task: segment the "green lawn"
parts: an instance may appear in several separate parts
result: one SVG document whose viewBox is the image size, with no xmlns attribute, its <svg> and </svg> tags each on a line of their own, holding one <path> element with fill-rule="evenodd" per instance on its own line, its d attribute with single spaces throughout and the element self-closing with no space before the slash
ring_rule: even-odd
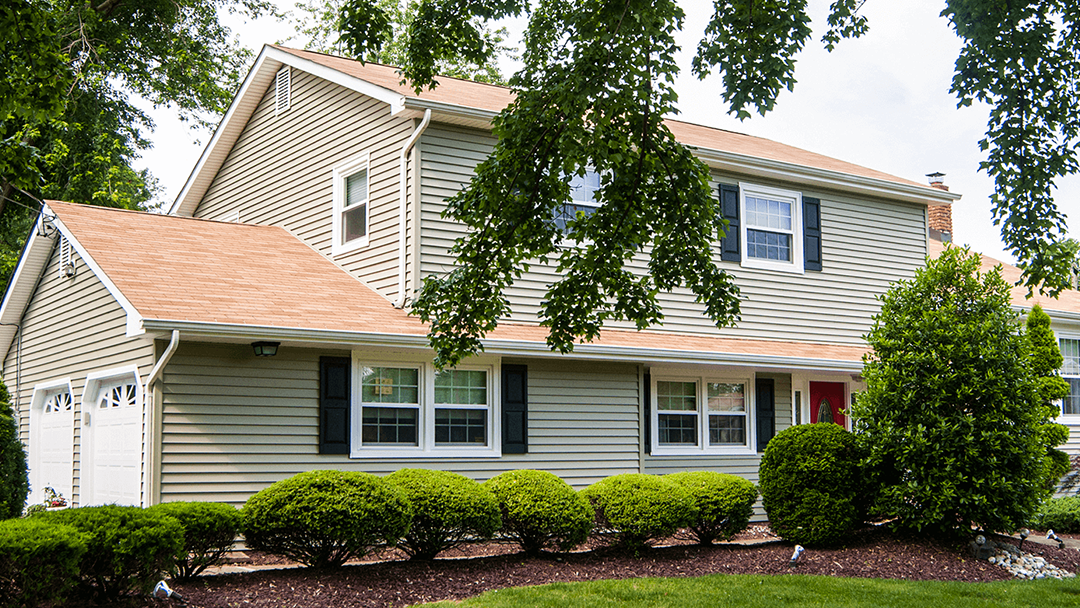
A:
<svg viewBox="0 0 1080 608">
<path fill-rule="evenodd" d="M 764 608 L 801 607 L 931 608 L 950 607 L 1075 607 L 1080 605 L 1080 583 L 1076 578 L 1065 581 L 1016 581 L 985 583 L 927 582 L 811 576 L 712 575 L 698 578 L 668 578 L 613 580 L 582 583 L 559 583 L 541 586 L 497 590 L 460 602 L 440 602 L 423 605 L 427 607 L 482 608 L 562 608 L 618 606 L 688 608 L 759 607 Z"/>
</svg>

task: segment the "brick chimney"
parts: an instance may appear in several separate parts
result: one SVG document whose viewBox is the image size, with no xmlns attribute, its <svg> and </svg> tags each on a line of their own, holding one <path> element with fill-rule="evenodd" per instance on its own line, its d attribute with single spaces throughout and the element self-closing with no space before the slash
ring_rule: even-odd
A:
<svg viewBox="0 0 1080 608">
<path fill-rule="evenodd" d="M 933 205 L 928 207 L 930 237 L 943 242 L 951 242 L 953 230 L 951 216 L 951 204 L 946 204 L 942 205 Z M 930 186 L 945 191 L 949 191 L 949 187 L 945 185 L 943 179 L 945 174 L 938 172 L 927 174 Z"/>
</svg>

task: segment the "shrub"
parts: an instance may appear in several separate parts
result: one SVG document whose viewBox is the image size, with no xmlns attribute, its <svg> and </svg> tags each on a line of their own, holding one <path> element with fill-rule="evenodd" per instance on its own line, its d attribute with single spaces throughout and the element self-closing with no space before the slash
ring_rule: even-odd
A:
<svg viewBox="0 0 1080 608">
<path fill-rule="evenodd" d="M 109 505 L 53 511 L 34 515 L 30 521 L 69 525 L 86 535 L 87 551 L 80 562 L 81 583 L 86 594 L 112 601 L 127 592 L 149 593 L 160 578 L 174 567 L 175 561 L 183 556 L 183 527 L 173 518 L 136 507 Z"/>
<path fill-rule="evenodd" d="M 869 491 L 860 468 L 860 459 L 864 455 L 855 436 L 836 424 L 820 423 L 790 427 L 771 439 L 762 457 L 759 470 L 759 487 L 772 530 L 786 540 L 799 544 L 825 546 L 839 543 L 864 520 Z"/>
<path fill-rule="evenodd" d="M 241 519 L 241 514 L 237 509 L 227 504 L 203 502 L 170 502 L 154 506 L 147 510 L 172 517 L 180 523 L 184 532 L 184 550 L 186 555 L 177 561 L 171 574 L 175 579 L 182 580 L 193 578 L 210 566 L 221 564 L 225 554 L 230 550 L 239 531 Z"/>
<path fill-rule="evenodd" d="M 622 474 L 606 478 L 584 489 L 581 494 L 594 506 L 598 525 L 614 530 L 618 535 L 619 543 L 635 551 L 645 547 L 650 541 L 669 536 L 679 529 L 691 525 L 698 513 L 690 494 L 677 484 L 657 476 L 642 474 Z"/>
<path fill-rule="evenodd" d="M 1031 526 L 1039 530 L 1048 530 L 1052 529 L 1057 532 L 1074 533 L 1080 533 L 1080 496 L 1069 496 L 1071 497 L 1053 498 L 1043 503 L 1032 519 Z"/>
<path fill-rule="evenodd" d="M 711 544 L 715 540 L 729 540 L 748 526 L 758 494 L 757 488 L 750 481 L 738 476 L 706 471 L 684 472 L 667 475 L 666 478 L 689 492 L 695 503 L 698 513 L 694 521 L 689 527 L 692 534 L 699 543 L 705 545 Z"/>
<path fill-rule="evenodd" d="M 543 549 L 551 548 L 566 551 L 584 542 L 592 528 L 595 513 L 588 501 L 563 480 L 550 472 L 534 470 L 516 470 L 503 473 L 486 482 L 484 486 L 490 490 L 497 500 L 502 518 L 502 531 L 509 538 L 518 543 L 527 555 L 538 555 Z"/>
<path fill-rule="evenodd" d="M 77 583 L 80 562 L 87 551 L 86 536 L 73 527 L 34 520 L 15 519 L 0 522 L 0 606 L 35 606 L 61 603 Z"/>
<path fill-rule="evenodd" d="M 283 556 L 311 567 L 339 566 L 349 559 L 363 555 L 372 547 L 383 543 L 393 545 L 407 532 L 414 511 L 403 493 L 380 478 L 366 473 L 322 470 L 302 473 L 275 483 L 249 498 L 243 510 L 242 532 L 249 547 Z"/>
<path fill-rule="evenodd" d="M 0 519 L 6 519 L 20 516 L 24 509 L 29 489 L 26 455 L 18 435 L 18 431 L 9 402 L 10 398 L 4 385 L 0 382 Z"/>
<path fill-rule="evenodd" d="M 500 519 L 498 506 L 493 495 L 475 481 L 453 472 L 423 469 L 402 469 L 384 478 L 389 483 L 403 492 L 414 508 L 410 527 L 399 546 L 411 559 L 431 560 L 439 553 L 475 538 L 488 539 L 500 528 Z"/>
<path fill-rule="evenodd" d="M 852 407 L 852 418 L 868 449 L 866 464 L 880 490 L 876 506 L 882 515 L 897 518 L 896 528 L 955 536 L 971 535 L 973 528 L 1009 532 L 1028 522 L 1040 503 L 1051 494 L 1053 468 L 1047 456 L 1056 410 L 1046 399 L 1045 384 L 1034 370 L 1042 364 L 1030 358 L 1031 343 L 1011 306 L 1009 287 L 998 268 L 980 275 L 980 256 L 949 246 L 941 256 L 916 272 L 914 280 L 897 282 L 882 299 L 882 307 L 866 340 L 873 349 L 863 364 L 867 388 Z"/>
</svg>

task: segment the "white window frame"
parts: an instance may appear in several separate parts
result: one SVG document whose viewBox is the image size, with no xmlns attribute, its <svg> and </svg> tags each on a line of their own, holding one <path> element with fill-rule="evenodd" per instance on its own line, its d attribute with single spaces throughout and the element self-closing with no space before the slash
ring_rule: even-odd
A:
<svg viewBox="0 0 1080 608">
<path fill-rule="evenodd" d="M 593 208 L 593 213 L 602 206 L 602 202 L 598 202 L 593 198 L 587 199 L 575 197 L 575 189 L 571 185 L 571 199 L 564 205 L 583 206 Z M 586 170 L 582 178 L 586 178 L 590 175 L 596 175 L 599 181 L 597 188 L 598 191 L 603 185 L 600 174 L 589 166 Z M 567 244 L 571 241 L 564 225 L 563 243 Z M 565 175 L 568 185 L 578 176 L 575 175 Z"/>
<path fill-rule="evenodd" d="M 1080 424 L 1080 414 L 1066 414 L 1064 410 L 1064 398 L 1059 403 L 1059 413 L 1058 422 L 1073 425 Z M 1071 340 L 1080 341 L 1080 333 L 1069 333 L 1055 332 L 1056 339 L 1058 340 L 1058 345 L 1060 350 L 1061 340 Z M 1061 375 L 1067 382 L 1069 378 L 1080 378 L 1080 375 L 1066 375 L 1061 369 Z M 1062 365 L 1064 369 L 1064 360 Z"/>
<path fill-rule="evenodd" d="M 352 356 L 352 384 L 350 414 L 351 440 L 350 458 L 426 458 L 437 457 L 488 458 L 501 456 L 501 410 L 500 365 L 497 359 L 482 357 L 470 358 L 470 364 L 457 366 L 455 370 L 486 372 L 488 403 L 485 409 L 475 405 L 454 405 L 449 409 L 484 409 L 488 412 L 486 430 L 488 440 L 486 445 L 480 446 L 464 445 L 435 445 L 435 367 L 430 361 L 407 357 L 373 355 L 369 352 L 354 352 Z M 413 368 L 419 370 L 418 423 L 417 435 L 418 446 L 397 446 L 385 444 L 364 445 L 362 440 L 363 408 L 361 385 L 361 370 L 365 367 Z M 386 407 L 396 407 L 393 403 Z"/>
<path fill-rule="evenodd" d="M 682 456 L 720 454 L 730 454 L 747 455 L 756 453 L 756 427 L 755 386 L 752 377 L 717 373 L 690 374 L 675 372 L 654 370 L 651 376 L 650 399 L 651 454 L 655 456 L 677 455 Z M 661 444 L 659 440 L 659 416 L 657 383 L 665 381 L 674 382 L 694 382 L 696 386 L 697 445 L 688 446 Z M 707 387 L 709 383 L 743 384 L 746 413 L 746 445 L 727 445 L 711 446 L 708 442 L 708 404 Z"/>
<path fill-rule="evenodd" d="M 290 109 L 291 105 L 291 70 L 290 66 L 285 66 L 275 74 L 274 87 L 274 100 L 275 116 L 279 115 Z"/>
<path fill-rule="evenodd" d="M 331 252 L 334 257 L 368 246 L 370 239 L 371 227 L 370 223 L 371 209 L 371 174 L 368 153 L 364 153 L 334 168 L 333 173 L 333 234 Z M 367 174 L 367 198 L 364 202 L 365 230 L 365 236 L 343 243 L 344 225 L 343 215 L 346 210 L 347 196 L 347 179 L 362 170 Z"/>
<path fill-rule="evenodd" d="M 787 272 L 800 274 L 804 274 L 802 196 L 800 192 L 740 182 L 739 217 L 741 267 Z M 791 254 L 793 259 L 789 262 L 748 257 L 748 230 L 752 229 L 761 230 L 756 226 L 750 226 L 747 220 L 746 200 L 748 196 L 767 198 L 791 203 L 792 207 Z M 769 232 L 786 232 L 768 229 Z"/>
</svg>

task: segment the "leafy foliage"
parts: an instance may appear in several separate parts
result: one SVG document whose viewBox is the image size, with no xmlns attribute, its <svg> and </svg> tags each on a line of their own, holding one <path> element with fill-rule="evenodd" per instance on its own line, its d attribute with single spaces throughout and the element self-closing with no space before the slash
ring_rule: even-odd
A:
<svg viewBox="0 0 1080 608">
<path fill-rule="evenodd" d="M 367 473 L 322 470 L 302 473 L 273 484 L 249 498 L 243 510 L 242 532 L 248 545 L 253 548 L 284 556 L 311 567 L 339 566 L 351 558 L 364 555 L 371 547 L 384 543 L 393 546 L 407 532 L 414 510 L 403 493 L 383 479 Z"/>
<path fill-rule="evenodd" d="M 872 492 L 860 467 L 863 452 L 856 437 L 836 424 L 819 423 L 789 427 L 771 439 L 762 457 L 759 472 L 759 487 L 772 530 L 787 541 L 813 546 L 828 546 L 842 542 L 865 518 L 868 497 Z"/>
<path fill-rule="evenodd" d="M 413 560 L 433 560 L 441 552 L 468 541 L 490 538 L 500 527 L 499 509 L 494 496 L 477 482 L 452 472 L 426 469 L 401 469 L 385 477 L 386 482 L 402 491 L 413 507 L 413 517 L 408 531 L 398 546 Z"/>
<path fill-rule="evenodd" d="M 1052 498 L 1041 504 L 1033 517 L 1030 525 L 1037 530 L 1052 530 L 1065 533 L 1080 533 L 1080 496 L 1069 496 L 1071 497 Z"/>
<path fill-rule="evenodd" d="M 502 532 L 519 544 L 527 555 L 538 555 L 543 549 L 554 548 L 563 551 L 569 550 L 584 542 L 593 526 L 594 512 L 589 502 L 564 481 L 550 472 L 535 470 L 516 470 L 501 473 L 483 484 L 496 497 L 502 516 Z"/>
<path fill-rule="evenodd" d="M 1049 418 L 1056 418 L 1058 410 L 1057 402 L 1067 396 L 1071 390 L 1069 384 L 1059 373 L 1063 360 L 1055 334 L 1050 327 L 1051 319 L 1037 303 L 1028 314 L 1026 323 L 1027 335 L 1031 345 L 1029 361 L 1038 384 L 1037 393 Z M 1049 478 L 1052 487 L 1069 469 L 1069 456 L 1055 447 L 1066 442 L 1069 436 L 1069 428 L 1063 425 L 1049 422 L 1040 427 L 1044 436 L 1043 441 L 1047 448 L 1046 463 Z"/>
<path fill-rule="evenodd" d="M 29 490 L 28 472 L 26 454 L 19 437 L 10 402 L 10 396 L 5 386 L 0 382 L 0 520 L 17 517 L 22 514 Z"/>
<path fill-rule="evenodd" d="M 659 476 L 640 474 L 620 474 L 603 479 L 582 490 L 582 495 L 594 506 L 598 527 L 611 529 L 617 533 L 620 544 L 634 551 L 644 549 L 650 541 L 669 536 L 679 529 L 691 525 L 697 516 L 697 508 L 693 497 L 683 487 Z"/>
<path fill-rule="evenodd" d="M 224 556 L 232 547 L 240 528 L 241 514 L 235 507 L 221 503 L 199 502 L 168 502 L 149 507 L 150 511 L 174 518 L 181 524 L 184 534 L 184 555 L 177 560 L 171 573 L 173 578 L 180 580 L 188 580 L 198 575 L 208 567 L 223 563 Z"/>
<path fill-rule="evenodd" d="M 1029 357 L 1030 347 L 1016 313 L 1011 310 L 1008 285 L 1002 280 L 999 267 L 980 275 L 980 256 L 949 246 L 938 259 L 930 261 L 912 280 L 900 281 L 882 297 L 882 308 L 867 339 L 874 352 L 865 358 L 863 375 L 868 387 L 852 408 L 851 416 L 870 453 L 865 462 L 874 473 L 879 491 L 878 509 L 898 519 L 897 525 L 912 530 L 967 535 L 973 526 L 990 531 L 1012 531 L 1025 523 L 1052 488 L 1046 464 L 1046 425 L 1057 413 L 1040 398 L 1038 378 Z"/>
<path fill-rule="evenodd" d="M 741 477 L 709 471 L 695 471 L 671 474 L 664 477 L 681 487 L 691 494 L 697 508 L 697 515 L 694 522 L 689 526 L 690 532 L 700 544 L 707 545 L 716 540 L 729 540 L 748 526 L 758 494 L 757 488 L 749 481 Z"/>
<path fill-rule="evenodd" d="M 74 588 L 79 579 L 79 565 L 87 550 L 86 536 L 74 527 L 47 523 L 33 519 L 14 519 L 0 522 L 0 605 L 7 607 L 19 606 L 34 607 L 44 605 L 59 605 Z"/>
<path fill-rule="evenodd" d="M 184 535 L 182 525 L 173 518 L 136 507 L 109 505 L 44 512 L 33 516 L 30 521 L 71 526 L 85 535 L 87 549 L 79 565 L 81 593 L 111 602 L 126 593 L 149 593 L 157 581 L 172 568 L 175 561 L 183 556 Z"/>
</svg>

